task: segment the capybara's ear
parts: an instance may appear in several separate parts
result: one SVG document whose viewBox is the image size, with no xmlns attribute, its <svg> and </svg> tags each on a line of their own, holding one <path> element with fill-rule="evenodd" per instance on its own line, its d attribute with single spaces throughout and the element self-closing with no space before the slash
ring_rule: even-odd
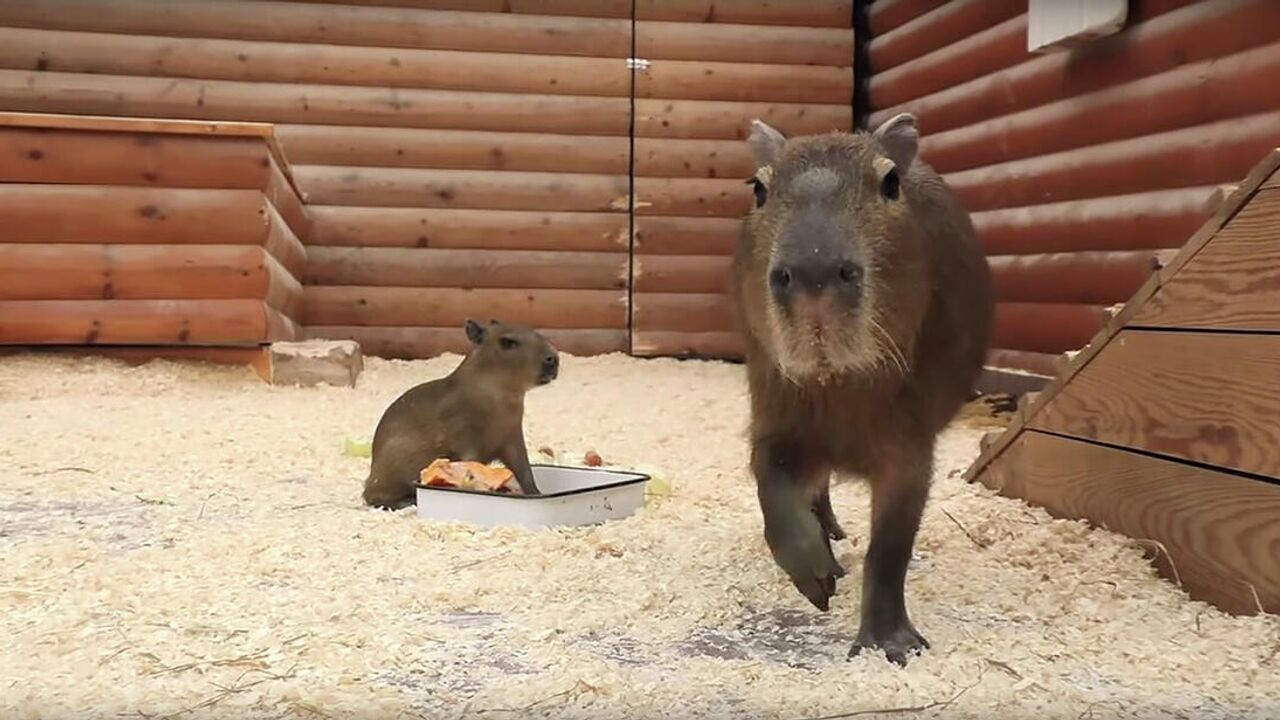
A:
<svg viewBox="0 0 1280 720">
<path fill-rule="evenodd" d="M 758 167 L 763 167 L 771 165 L 781 153 L 786 143 L 786 138 L 777 130 L 760 120 L 756 119 L 751 122 L 751 130 L 748 140 Z"/>
<path fill-rule="evenodd" d="M 919 134 L 916 118 L 910 113 L 900 113 L 887 120 L 875 130 L 874 135 L 884 148 L 895 165 L 900 175 L 905 175 L 917 155 L 919 140 Z"/>
<path fill-rule="evenodd" d="M 483 343 L 487 331 L 484 327 L 472 319 L 468 319 L 465 324 L 465 328 L 468 339 L 475 345 L 479 345 Z"/>
</svg>

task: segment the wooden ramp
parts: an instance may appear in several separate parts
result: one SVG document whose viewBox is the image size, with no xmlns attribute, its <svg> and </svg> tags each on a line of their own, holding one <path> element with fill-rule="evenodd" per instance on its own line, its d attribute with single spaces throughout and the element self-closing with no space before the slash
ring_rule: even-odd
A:
<svg viewBox="0 0 1280 720">
<path fill-rule="evenodd" d="M 1233 613 L 1280 612 L 1280 171 L 1280 150 L 1274 150 L 1225 199 L 1214 216 L 1133 297 L 1041 393 L 1027 397 L 1010 427 L 998 436 L 984 438 L 984 451 L 968 472 L 968 479 L 1045 508 L 1056 517 L 1083 519 L 1148 544 L 1161 574 L 1179 584 L 1191 595 Z"/>
</svg>

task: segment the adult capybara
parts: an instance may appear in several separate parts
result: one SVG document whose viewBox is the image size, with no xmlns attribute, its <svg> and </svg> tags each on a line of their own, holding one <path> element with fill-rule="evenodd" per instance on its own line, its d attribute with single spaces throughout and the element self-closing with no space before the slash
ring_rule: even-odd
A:
<svg viewBox="0 0 1280 720">
<path fill-rule="evenodd" d="M 967 399 L 981 369 L 993 312 L 989 272 L 969 217 L 941 178 L 916 158 L 919 136 L 913 116 L 901 113 L 871 133 L 837 133 L 788 139 L 766 124 L 755 122 L 749 140 L 759 168 L 755 179 L 756 206 L 746 218 L 734 266 L 734 299 L 744 334 L 751 401 L 751 463 L 771 554 L 800 590 L 818 609 L 827 610 L 838 577 L 844 576 L 829 543 L 845 536 L 831 509 L 828 491 L 832 470 L 864 476 L 871 485 L 871 536 L 863 571 L 861 627 L 851 653 L 878 647 L 896 664 L 929 645 L 909 619 L 904 596 L 905 577 L 931 482 L 935 438 Z"/>
<path fill-rule="evenodd" d="M 415 503 L 420 471 L 437 458 L 483 462 L 500 461 L 512 471 L 524 494 L 539 493 L 531 471 L 522 426 L 525 393 L 534 387 L 547 384 L 558 376 L 559 354 L 544 336 L 529 328 L 492 321 L 486 326 L 469 319 L 464 328 L 473 347 L 463 361 L 446 377 L 420 384 L 406 391 L 387 408 L 377 425 L 372 444 L 371 468 L 364 487 L 363 498 L 368 505 L 395 508 Z"/>
</svg>

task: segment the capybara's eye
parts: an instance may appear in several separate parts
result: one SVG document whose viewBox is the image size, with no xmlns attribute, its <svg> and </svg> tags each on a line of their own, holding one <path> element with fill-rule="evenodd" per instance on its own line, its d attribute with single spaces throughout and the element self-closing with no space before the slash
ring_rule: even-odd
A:
<svg viewBox="0 0 1280 720">
<path fill-rule="evenodd" d="M 506 337 L 500 338 L 500 346 L 505 350 L 512 350 L 518 346 L 518 341 L 512 338 Z"/>
<path fill-rule="evenodd" d="M 752 185 L 755 199 L 755 206 L 760 207 L 766 202 L 768 192 L 767 188 L 761 180 L 757 177 L 753 177 L 746 183 Z"/>
<path fill-rule="evenodd" d="M 895 169 L 891 169 L 885 175 L 881 183 L 881 193 L 886 199 L 893 200 L 898 199 L 900 191 L 900 182 L 899 177 Z"/>
</svg>

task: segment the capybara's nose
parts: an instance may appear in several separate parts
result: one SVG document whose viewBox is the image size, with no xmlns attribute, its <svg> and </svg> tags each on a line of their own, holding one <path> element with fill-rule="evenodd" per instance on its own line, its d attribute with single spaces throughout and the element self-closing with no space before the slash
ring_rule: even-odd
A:
<svg viewBox="0 0 1280 720">
<path fill-rule="evenodd" d="M 771 290 L 780 301 L 796 293 L 820 294 L 828 289 L 855 295 L 861 291 L 864 272 L 863 267 L 859 264 L 850 260 L 834 262 L 818 257 L 797 262 L 783 263 L 774 266 L 769 276 Z"/>
<path fill-rule="evenodd" d="M 547 372 L 553 372 L 558 370 L 559 361 L 557 355 L 553 354 L 548 354 L 543 361 L 543 369 Z"/>
</svg>

